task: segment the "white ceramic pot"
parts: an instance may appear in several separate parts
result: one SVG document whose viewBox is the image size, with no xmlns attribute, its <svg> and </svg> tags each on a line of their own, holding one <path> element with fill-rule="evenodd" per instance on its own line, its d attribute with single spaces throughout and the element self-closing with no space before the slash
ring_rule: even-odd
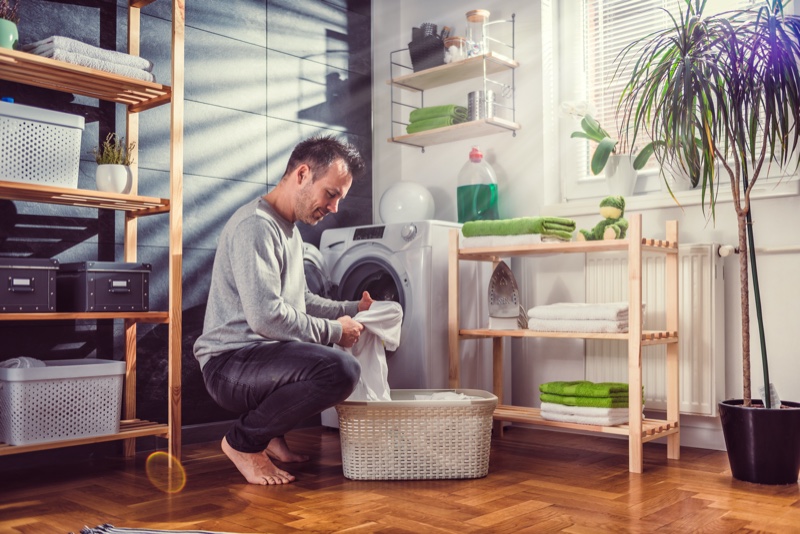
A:
<svg viewBox="0 0 800 534">
<path fill-rule="evenodd" d="M 605 174 L 608 185 L 609 194 L 617 196 L 632 196 L 634 191 L 638 174 L 633 165 L 634 158 L 629 155 L 623 155 L 611 154 L 609 157 L 605 167 Z"/>
<path fill-rule="evenodd" d="M 96 186 L 99 191 L 126 194 L 130 192 L 132 181 L 132 173 L 128 166 L 117 164 L 102 164 L 97 166 L 96 175 Z"/>
<path fill-rule="evenodd" d="M 660 175 L 661 183 L 661 190 L 664 192 L 668 192 L 667 184 L 672 192 L 684 191 L 692 189 L 691 180 L 688 174 L 677 161 L 671 164 L 665 164 Z"/>
</svg>

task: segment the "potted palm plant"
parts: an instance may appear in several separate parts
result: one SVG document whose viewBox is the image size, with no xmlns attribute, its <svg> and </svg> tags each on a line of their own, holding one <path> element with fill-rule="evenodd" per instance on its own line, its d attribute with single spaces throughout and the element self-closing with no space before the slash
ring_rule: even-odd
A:
<svg viewBox="0 0 800 534">
<path fill-rule="evenodd" d="M 770 390 L 753 233 L 751 194 L 755 182 L 770 166 L 797 170 L 796 153 L 800 136 L 800 18 L 784 13 L 782 0 L 765 0 L 757 6 L 705 17 L 705 0 L 683 0 L 682 13 L 672 17 L 672 26 L 628 45 L 621 53 L 621 64 L 633 67 L 619 102 L 618 119 L 629 127 L 633 140 L 644 132 L 665 142 L 655 146 L 655 158 L 663 164 L 678 161 L 700 177 L 703 211 L 714 219 L 720 181 L 727 179 L 730 183 L 738 229 L 742 332 L 743 398 L 720 402 L 720 415 L 733 476 L 738 479 L 767 484 L 796 484 L 800 466 L 800 403 L 774 400 Z M 750 273 L 751 268 L 761 343 L 765 385 L 765 402 L 751 400 L 750 353 Z"/>
</svg>

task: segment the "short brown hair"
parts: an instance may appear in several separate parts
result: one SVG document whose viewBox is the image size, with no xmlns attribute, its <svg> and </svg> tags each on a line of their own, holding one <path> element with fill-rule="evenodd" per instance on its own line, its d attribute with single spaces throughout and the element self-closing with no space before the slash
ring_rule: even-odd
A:
<svg viewBox="0 0 800 534">
<path fill-rule="evenodd" d="M 366 165 L 364 160 L 357 149 L 351 144 L 340 141 L 330 135 L 311 137 L 297 144 L 293 150 L 284 173 L 284 177 L 290 174 L 298 166 L 304 163 L 311 169 L 314 180 L 321 175 L 336 161 L 340 159 L 344 161 L 351 176 L 355 179 L 359 178 L 365 173 Z"/>
</svg>

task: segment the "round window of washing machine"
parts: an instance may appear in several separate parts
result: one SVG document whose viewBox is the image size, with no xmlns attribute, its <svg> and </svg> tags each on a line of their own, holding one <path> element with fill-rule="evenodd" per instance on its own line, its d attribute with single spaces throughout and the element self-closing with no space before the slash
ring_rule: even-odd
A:
<svg viewBox="0 0 800 534">
<path fill-rule="evenodd" d="M 341 300 L 360 300 L 362 293 L 367 290 L 374 301 L 394 301 L 400 303 L 405 315 L 406 307 L 406 300 L 405 289 L 398 274 L 385 262 L 377 258 L 361 260 L 349 268 L 340 281 L 338 293 Z"/>
</svg>

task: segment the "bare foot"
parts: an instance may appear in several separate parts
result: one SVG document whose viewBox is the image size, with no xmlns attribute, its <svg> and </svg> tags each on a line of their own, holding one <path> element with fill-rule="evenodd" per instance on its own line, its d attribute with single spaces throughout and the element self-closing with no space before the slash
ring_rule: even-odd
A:
<svg viewBox="0 0 800 534">
<path fill-rule="evenodd" d="M 264 452 L 265 455 L 273 459 L 288 463 L 293 462 L 304 462 L 309 460 L 309 456 L 296 453 L 290 450 L 286 442 L 284 437 L 276 437 L 271 440 Z"/>
<path fill-rule="evenodd" d="M 229 458 L 249 483 L 259 485 L 276 485 L 287 484 L 295 480 L 294 476 L 276 467 L 266 455 L 259 453 L 245 453 L 237 451 L 230 446 L 224 437 L 221 444 L 222 450 Z"/>
</svg>

